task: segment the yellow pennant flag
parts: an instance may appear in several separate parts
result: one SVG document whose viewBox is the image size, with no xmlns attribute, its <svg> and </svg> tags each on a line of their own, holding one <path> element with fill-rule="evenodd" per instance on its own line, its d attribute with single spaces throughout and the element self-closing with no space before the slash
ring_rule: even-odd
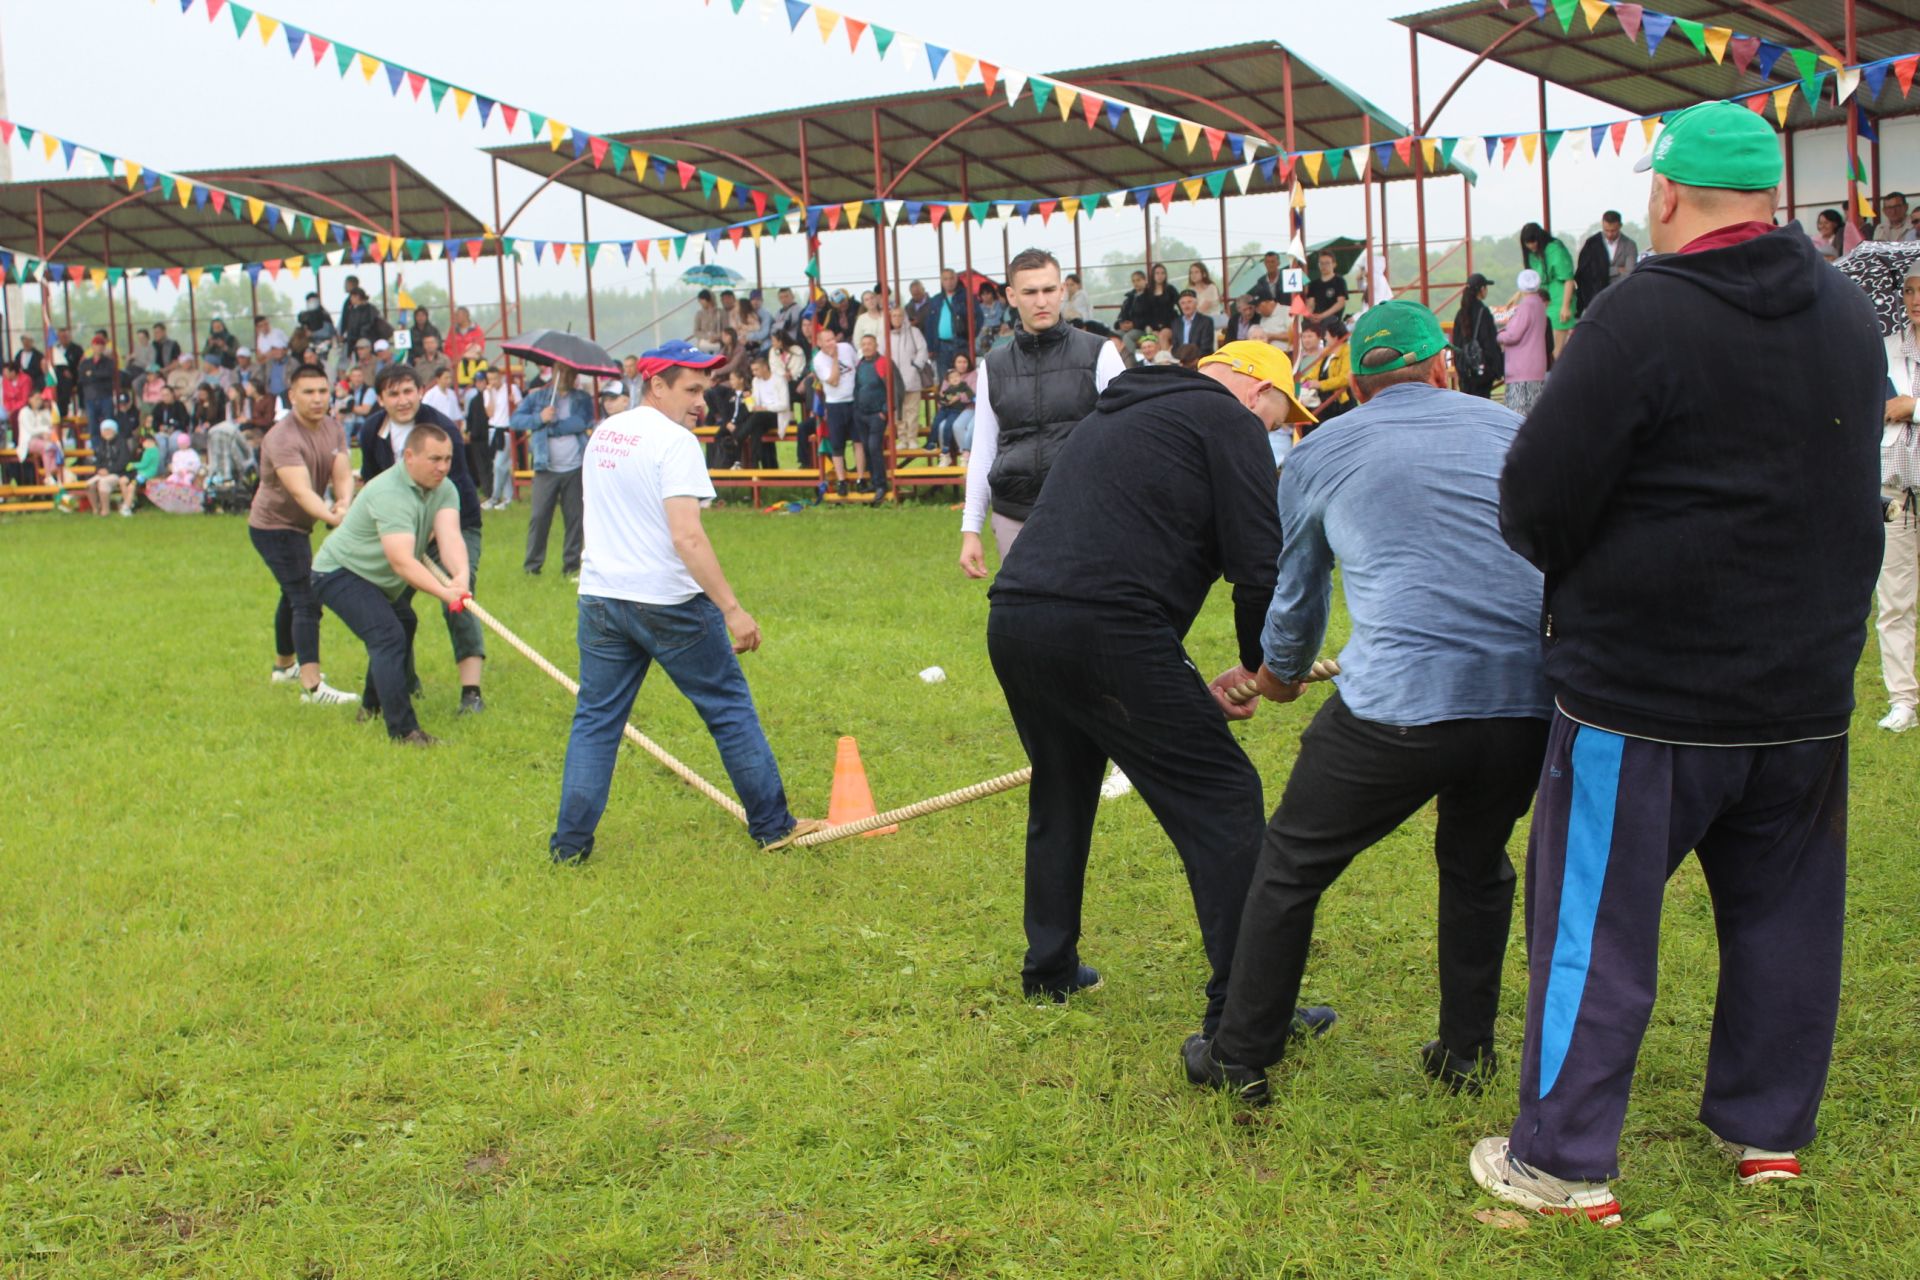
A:
<svg viewBox="0 0 1920 1280">
<path fill-rule="evenodd" d="M 1069 217 L 1076 217 L 1081 212 L 1081 201 L 1077 198 L 1068 197 L 1062 200 L 1061 209 Z"/>
<path fill-rule="evenodd" d="M 1425 165 L 1425 173 L 1432 174 L 1436 172 L 1438 152 L 1437 140 L 1430 138 L 1421 138 L 1420 142 Z"/>
<path fill-rule="evenodd" d="M 371 82 L 380 69 L 382 64 L 376 59 L 365 53 L 361 53 L 356 56 L 365 82 Z"/>
<path fill-rule="evenodd" d="M 1859 207 L 1860 217 L 1864 219 L 1871 219 L 1875 216 L 1873 207 L 1864 188 L 1855 188 Z"/>
<path fill-rule="evenodd" d="M 176 185 L 176 193 L 179 204 L 182 208 L 186 208 L 191 202 L 194 185 L 191 181 L 184 178 L 179 178 Z"/>
<path fill-rule="evenodd" d="M 1609 7 L 1605 0 L 1580 0 L 1582 10 L 1586 18 L 1589 31 L 1594 30 L 1608 11 Z"/>
<path fill-rule="evenodd" d="M 104 284 L 106 280 L 107 274 L 104 269 L 94 268 L 89 271 L 92 282 L 95 286 L 100 286 Z"/>
<path fill-rule="evenodd" d="M 814 12 L 816 20 L 823 44 L 829 39 L 840 18 L 840 13 L 819 5 L 814 5 Z"/>
<path fill-rule="evenodd" d="M 1714 61 L 1718 64 L 1723 63 L 1726 50 L 1733 34 L 1731 28 L 1708 26 L 1703 29 L 1703 38 Z"/>
<path fill-rule="evenodd" d="M 583 254 L 583 246 L 577 242 L 569 246 L 569 253 L 574 263 L 578 264 L 582 260 Z"/>
<path fill-rule="evenodd" d="M 956 83 L 964 85 L 975 67 L 977 60 L 973 56 L 958 52 L 954 52 L 951 56 L 956 76 Z"/>
<path fill-rule="evenodd" d="M 568 132 L 568 126 L 557 120 L 552 119 L 548 120 L 548 129 L 550 137 L 550 149 L 557 151 Z"/>
<path fill-rule="evenodd" d="M 1300 158 L 1307 170 L 1311 181 L 1318 185 L 1324 159 L 1324 152 L 1315 151 L 1304 153 Z"/>
<path fill-rule="evenodd" d="M 316 239 L 323 244 L 328 240 L 331 224 L 328 219 L 314 218 L 313 223 Z"/>
<path fill-rule="evenodd" d="M 1199 201 L 1203 184 L 1203 180 L 1199 178 L 1189 178 L 1182 181 L 1182 186 L 1189 201 Z"/>
<path fill-rule="evenodd" d="M 197 288 L 199 285 L 204 274 L 204 269 L 199 267 L 190 267 L 186 272 L 189 282 L 190 288 Z"/>
<path fill-rule="evenodd" d="M 656 241 L 656 251 L 659 258 L 662 262 L 669 260 L 672 248 L 672 240 L 663 238 Z"/>
<path fill-rule="evenodd" d="M 1649 148 L 1661 124 L 1661 118 L 1656 116 L 1641 121 L 1645 143 Z"/>
<path fill-rule="evenodd" d="M 1784 126 L 1787 121 L 1793 96 L 1796 86 L 1792 84 L 1788 84 L 1774 91 L 1772 96 L 1775 113 L 1780 124 Z"/>
<path fill-rule="evenodd" d="M 847 216 L 847 225 L 849 229 L 857 227 L 860 214 L 863 208 L 863 202 L 857 201 L 845 202 L 841 207 Z"/>
<path fill-rule="evenodd" d="M 474 95 L 470 92 L 459 88 L 454 88 L 453 93 L 456 104 L 456 119 L 463 119 L 465 111 L 470 107 L 474 99 Z"/>
<path fill-rule="evenodd" d="M 1526 162 L 1530 164 L 1534 162 L 1540 141 L 1540 135 L 1536 133 L 1521 135 L 1519 142 Z"/>
<path fill-rule="evenodd" d="M 1192 153 L 1196 147 L 1202 133 L 1201 126 L 1192 121 L 1181 119 L 1180 128 L 1188 153 Z"/>
<path fill-rule="evenodd" d="M 246 206 L 250 223 L 257 224 L 261 218 L 264 208 L 264 202 L 254 197 L 246 197 Z"/>
<path fill-rule="evenodd" d="M 1304 210 L 1306 203 L 1304 187 L 1296 180 L 1292 185 L 1290 199 L 1290 206 L 1295 212 Z"/>
<path fill-rule="evenodd" d="M 1054 102 L 1059 111 L 1061 119 L 1065 121 L 1070 120 L 1073 107 L 1079 96 L 1079 91 L 1064 84 L 1058 84 L 1056 88 Z"/>
<path fill-rule="evenodd" d="M 280 26 L 280 21 L 276 18 L 270 17 L 264 14 L 256 14 L 257 31 L 264 47 L 269 44 L 273 36 Z"/>
<path fill-rule="evenodd" d="M 632 152 L 631 157 L 631 163 L 634 179 L 637 183 L 643 183 L 649 171 L 650 154 L 643 152 Z"/>
<path fill-rule="evenodd" d="M 719 207 L 724 210 L 730 202 L 735 188 L 734 182 L 724 178 L 716 178 L 715 188 Z"/>
<path fill-rule="evenodd" d="M 749 231 L 753 240 L 757 242 L 762 238 L 764 231 L 763 223 L 755 222 L 749 225 Z"/>
<path fill-rule="evenodd" d="M 142 171 L 142 167 L 134 161 L 122 161 L 125 171 L 125 179 L 129 192 L 138 184 Z"/>
<path fill-rule="evenodd" d="M 60 140 L 52 134 L 43 132 L 40 136 L 46 158 L 51 161 L 60 146 Z"/>
</svg>

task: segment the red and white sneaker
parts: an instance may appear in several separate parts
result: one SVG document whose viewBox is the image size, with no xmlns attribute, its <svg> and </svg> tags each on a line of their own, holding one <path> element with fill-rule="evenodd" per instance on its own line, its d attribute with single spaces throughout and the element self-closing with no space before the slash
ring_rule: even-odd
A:
<svg viewBox="0 0 1920 1280">
<path fill-rule="evenodd" d="M 1621 1207 L 1606 1182 L 1564 1180 L 1525 1164 L 1511 1155 L 1506 1137 L 1492 1137 L 1481 1140 L 1473 1149 L 1469 1163 L 1476 1182 L 1492 1196 L 1527 1210 L 1548 1215 L 1581 1216 L 1596 1224 L 1609 1227 L 1618 1225 L 1622 1221 Z"/>
<path fill-rule="evenodd" d="M 1776 1180 L 1794 1180 L 1802 1177 L 1802 1168 L 1795 1151 L 1772 1151 L 1731 1142 L 1715 1135 L 1716 1144 L 1735 1162 L 1739 1183 L 1749 1186 Z"/>
</svg>

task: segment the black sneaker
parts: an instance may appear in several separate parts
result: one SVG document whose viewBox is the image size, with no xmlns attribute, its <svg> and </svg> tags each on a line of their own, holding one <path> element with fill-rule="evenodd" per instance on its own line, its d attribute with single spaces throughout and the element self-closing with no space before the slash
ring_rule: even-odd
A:
<svg viewBox="0 0 1920 1280">
<path fill-rule="evenodd" d="M 1490 1049 L 1472 1059 L 1455 1055 L 1437 1038 L 1422 1047 L 1419 1054 L 1423 1072 L 1450 1093 L 1479 1095 L 1498 1069 L 1497 1055 Z"/>
<path fill-rule="evenodd" d="M 856 490 L 861 493 L 867 493 L 872 492 L 872 486 L 870 480 L 862 479 L 856 484 Z"/>
<path fill-rule="evenodd" d="M 1188 1080 L 1196 1086 L 1216 1088 L 1232 1093 L 1242 1102 L 1252 1106 L 1265 1106 L 1272 1100 L 1265 1071 L 1223 1061 L 1213 1055 L 1211 1039 L 1203 1034 L 1193 1034 L 1183 1043 L 1181 1055 Z"/>
<path fill-rule="evenodd" d="M 484 712 L 486 708 L 482 697 L 478 690 L 462 692 L 457 714 L 462 715 L 476 714 Z"/>
<path fill-rule="evenodd" d="M 848 497 L 849 491 L 848 481 L 842 480 L 837 483 L 837 494 L 839 498 L 844 499 Z"/>
<path fill-rule="evenodd" d="M 1298 1006 L 1291 1027 L 1291 1037 L 1297 1039 L 1319 1038 L 1325 1034 L 1338 1022 L 1338 1014 L 1333 1008 L 1326 1006 Z"/>
<path fill-rule="evenodd" d="M 1046 998 L 1055 1003 L 1065 1004 L 1070 996 L 1082 992 L 1096 990 L 1104 985 L 1104 980 L 1098 971 L 1082 963 L 1078 968 L 1072 981 L 1062 986 L 1052 986 L 1041 984 L 1025 984 L 1023 990 L 1027 998 Z"/>
<path fill-rule="evenodd" d="M 392 744 L 415 747 L 429 747 L 437 745 L 440 740 L 418 728 L 404 735 L 391 737 Z"/>
<path fill-rule="evenodd" d="M 551 852 L 551 862 L 557 866 L 582 866 L 590 856 L 591 850 L 574 850 L 562 848 L 553 848 Z"/>
</svg>

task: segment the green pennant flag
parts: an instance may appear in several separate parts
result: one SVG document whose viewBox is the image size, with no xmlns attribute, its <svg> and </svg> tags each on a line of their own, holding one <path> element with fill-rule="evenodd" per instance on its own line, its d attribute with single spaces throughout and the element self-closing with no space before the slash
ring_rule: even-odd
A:
<svg viewBox="0 0 1920 1280">
<path fill-rule="evenodd" d="M 339 73 L 343 78 L 350 68 L 354 59 L 359 51 L 336 41 L 334 48 Z"/>
<path fill-rule="evenodd" d="M 215 265 L 208 268 L 208 272 L 216 284 L 222 281 L 224 273 L 224 266 L 219 265 Z"/>
<path fill-rule="evenodd" d="M 1459 139 L 1449 137 L 1440 140 L 1440 155 L 1443 168 L 1450 168 L 1452 164 L 1452 157 Z"/>
<path fill-rule="evenodd" d="M 783 220 L 792 205 L 792 198 L 784 194 L 775 193 L 772 197 L 774 208 L 779 219 Z"/>
<path fill-rule="evenodd" d="M 680 235 L 673 239 L 676 257 L 683 257 L 688 237 L 685 235 Z"/>
<path fill-rule="evenodd" d="M 1563 31 L 1570 32 L 1574 16 L 1579 7 L 1579 0 L 1553 0 L 1554 9 L 1563 27 Z"/>
<path fill-rule="evenodd" d="M 449 87 L 446 83 L 429 79 L 429 87 L 433 108 L 438 112 L 448 91 Z"/>
<path fill-rule="evenodd" d="M 595 263 L 600 246 L 599 242 L 588 242 L 585 247 L 585 255 L 586 265 L 590 269 Z"/>
<path fill-rule="evenodd" d="M 425 245 L 422 239 L 407 239 L 404 244 L 405 253 L 408 258 L 416 260 L 422 255 Z"/>
<path fill-rule="evenodd" d="M 227 210 L 232 219 L 236 221 L 246 221 L 245 200 L 237 196 L 227 199 Z"/>
<path fill-rule="evenodd" d="M 530 129 L 530 137 L 536 141 L 542 138 L 546 124 L 546 117 L 529 110 L 526 114 Z"/>
<path fill-rule="evenodd" d="M 29 258 L 23 258 L 16 261 L 16 278 L 19 283 L 24 283 L 33 273 L 39 264 L 36 260 Z"/>
<path fill-rule="evenodd" d="M 1863 160 L 1856 155 L 1853 164 L 1852 181 L 1865 186 L 1868 182 L 1868 176 Z"/>
<path fill-rule="evenodd" d="M 629 160 L 630 148 L 618 142 L 610 142 L 609 149 L 609 155 L 613 164 L 613 169 L 616 175 L 623 171 Z"/>
<path fill-rule="evenodd" d="M 886 28 L 876 25 L 870 25 L 869 29 L 873 37 L 880 58 L 884 61 L 889 48 L 895 37 L 895 32 Z"/>
<path fill-rule="evenodd" d="M 1346 148 L 1335 148 L 1324 151 L 1327 173 L 1327 181 L 1333 181 L 1339 178 L 1342 165 L 1347 153 Z"/>
<path fill-rule="evenodd" d="M 107 268 L 107 281 L 109 287 L 118 285 L 124 276 L 125 272 L 123 268 L 115 267 Z"/>
<path fill-rule="evenodd" d="M 867 216 L 877 221 L 883 220 L 885 215 L 884 202 L 878 199 L 873 199 L 866 202 L 866 212 Z"/>
<path fill-rule="evenodd" d="M 1217 198 L 1221 196 L 1226 175 L 1224 171 L 1217 171 L 1205 176 L 1205 185 L 1210 195 Z M 1083 201 L 1082 210 L 1086 210 L 1088 206 Z"/>
<path fill-rule="evenodd" d="M 1564 136 L 1564 130 L 1550 130 L 1544 136 L 1546 156 L 1550 160 Z"/>
<path fill-rule="evenodd" d="M 308 267 L 317 271 L 326 264 L 326 256 L 323 254 L 311 254 L 306 256 L 305 261 Z"/>
<path fill-rule="evenodd" d="M 171 175 L 161 174 L 160 185 L 163 199 L 172 200 L 175 196 L 177 188 L 175 179 Z"/>
<path fill-rule="evenodd" d="M 732 9 L 736 16 L 740 13 L 745 0 L 731 0 Z"/>
<path fill-rule="evenodd" d="M 1704 37 L 1704 24 L 1698 21 L 1685 18 L 1676 17 L 1673 24 L 1683 33 L 1699 54 L 1703 56 L 1710 56 Z"/>
<path fill-rule="evenodd" d="M 501 243 L 503 256 L 514 256 L 516 252 L 517 239 L 513 237 L 502 237 Z"/>
<path fill-rule="evenodd" d="M 968 209 L 969 214 L 977 224 L 983 224 L 991 212 L 992 208 L 991 202 L 985 201 L 969 202 Z"/>
<path fill-rule="evenodd" d="M 1032 92 L 1037 114 L 1044 114 L 1054 89 L 1052 82 L 1037 77 L 1030 78 L 1029 85 Z"/>
<path fill-rule="evenodd" d="M 105 172 L 110 176 L 113 174 L 116 162 L 116 158 L 105 153 L 97 153 Z"/>
<path fill-rule="evenodd" d="M 716 176 L 705 170 L 699 170 L 697 174 L 702 192 L 703 198 L 710 200 L 713 198 L 716 182 Z"/>
<path fill-rule="evenodd" d="M 30 145 L 35 135 L 35 131 L 24 126 L 17 126 L 17 134 L 24 145 Z"/>
<path fill-rule="evenodd" d="M 295 228 L 295 234 L 299 239 L 311 238 L 313 233 L 312 220 L 305 214 L 296 215 Z"/>
<path fill-rule="evenodd" d="M 820 268 L 817 256 L 809 256 L 804 271 L 805 275 L 817 282 L 820 276 Z"/>
<path fill-rule="evenodd" d="M 253 10 L 236 3 L 229 3 L 228 7 L 237 38 L 243 36 L 253 17 Z"/>
<path fill-rule="evenodd" d="M 1177 131 L 1177 126 L 1171 118 L 1155 115 L 1153 122 L 1154 127 L 1161 137 L 1164 149 L 1169 147 Z"/>
</svg>

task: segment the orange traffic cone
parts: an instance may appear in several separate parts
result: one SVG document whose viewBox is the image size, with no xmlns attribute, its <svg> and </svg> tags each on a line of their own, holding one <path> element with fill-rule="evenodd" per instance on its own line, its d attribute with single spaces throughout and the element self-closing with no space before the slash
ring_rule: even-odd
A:
<svg viewBox="0 0 1920 1280">
<path fill-rule="evenodd" d="M 855 739 L 849 735 L 838 739 L 827 822 L 832 827 L 875 815 L 877 810 Z M 899 831 L 898 825 L 893 825 L 865 833 L 870 836 L 889 834 Z"/>
</svg>

